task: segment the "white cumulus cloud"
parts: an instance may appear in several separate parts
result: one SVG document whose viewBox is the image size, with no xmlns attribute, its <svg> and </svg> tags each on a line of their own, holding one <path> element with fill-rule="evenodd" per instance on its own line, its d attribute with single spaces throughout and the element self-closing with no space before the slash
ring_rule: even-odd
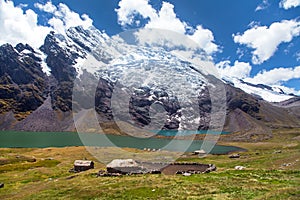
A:
<svg viewBox="0 0 300 200">
<path fill-rule="evenodd" d="M 251 65 L 249 63 L 243 62 L 235 61 L 233 65 L 231 65 L 231 62 L 227 60 L 226 61 L 222 61 L 216 64 L 216 66 L 222 78 L 223 77 L 232 77 L 240 79 L 248 78 L 252 69 Z"/>
<path fill-rule="evenodd" d="M 118 17 L 118 21 L 120 25 L 124 26 L 128 25 L 132 25 L 134 22 L 134 17 L 137 13 L 141 15 L 144 18 L 151 18 L 153 19 L 156 15 L 157 17 L 156 10 L 152 8 L 152 6 L 148 4 L 148 0 L 123 0 L 119 2 L 119 8 L 115 10 L 117 13 Z"/>
<path fill-rule="evenodd" d="M 205 29 L 200 25 L 198 25 L 193 35 L 189 35 L 190 38 L 197 43 L 201 47 L 210 55 L 213 53 L 218 51 L 219 49 L 218 45 L 211 41 L 214 41 L 214 37 L 212 32 L 210 30 L 206 29 Z"/>
<path fill-rule="evenodd" d="M 66 29 L 67 29 L 73 26 L 77 26 L 81 25 L 86 28 L 87 27 L 92 26 L 93 20 L 92 21 L 87 14 L 80 15 L 69 9 L 66 5 L 61 3 L 57 6 L 53 5 L 50 1 L 45 4 L 35 3 L 34 6 L 43 12 L 51 13 L 53 16 L 48 22 L 49 26 L 43 26 L 38 24 L 38 15 L 31 9 L 27 9 L 27 5 L 23 4 L 15 5 L 13 1 L 0 0 L 0 45 L 5 43 L 9 43 L 13 45 L 20 43 L 27 43 L 33 47 L 38 48 L 42 45 L 46 36 L 49 32 L 53 30 L 59 33 L 65 33 Z"/>
<path fill-rule="evenodd" d="M 21 8 L 26 8 L 23 3 L 21 6 L 15 6 L 13 1 L 0 0 L 0 45 L 5 43 L 9 43 L 15 45 L 20 42 L 24 43 L 28 43 L 30 45 L 34 47 L 40 47 L 43 43 L 45 37 L 52 29 L 48 27 L 41 26 L 37 24 L 37 14 L 33 10 L 29 9 L 25 11 Z"/>
<path fill-rule="evenodd" d="M 68 6 L 62 3 L 58 4 L 58 6 L 53 5 L 50 1 L 45 4 L 36 3 L 34 4 L 36 8 L 40 9 L 42 11 L 53 14 L 53 16 L 48 22 L 48 24 L 52 27 L 58 32 L 62 34 L 64 34 L 67 29 L 71 27 L 79 26 L 83 26 L 85 28 L 92 26 L 93 22 L 93 21 L 88 15 L 84 14 L 80 16 L 79 14 L 71 10 L 70 10 Z"/>
<path fill-rule="evenodd" d="M 234 42 L 236 43 L 243 44 L 250 48 L 254 49 L 252 52 L 252 62 L 255 64 L 260 64 L 272 57 L 280 44 L 292 41 L 293 38 L 299 36 L 300 32 L 300 22 L 296 20 L 284 20 L 280 22 L 276 22 L 272 23 L 269 27 L 265 26 L 255 26 L 247 30 L 242 34 L 238 33 L 233 35 Z"/>
<path fill-rule="evenodd" d="M 208 29 L 203 28 L 200 24 L 195 29 L 187 25 L 187 23 L 178 18 L 174 10 L 174 5 L 168 2 L 163 2 L 160 10 L 156 10 L 149 4 L 149 0 L 121 0 L 119 3 L 119 8 L 115 10 L 118 16 L 118 21 L 121 26 L 125 27 L 128 25 L 138 24 L 136 23 L 140 21 L 135 19 L 135 17 L 140 16 L 148 21 L 146 23 L 143 27 L 147 28 L 164 29 L 184 34 L 188 36 L 199 45 L 199 47 L 203 49 L 210 55 L 220 50 L 217 44 L 215 44 L 213 33 Z M 194 32 L 191 35 L 190 32 Z"/>
<path fill-rule="evenodd" d="M 299 79 L 300 77 L 300 66 L 296 66 L 298 67 L 290 68 L 275 68 L 268 71 L 264 70 L 255 75 L 253 78 L 247 78 L 246 80 L 252 83 L 258 84 L 260 83 L 270 85 L 283 84 L 281 83 L 286 82 L 293 79 Z"/>
<path fill-rule="evenodd" d="M 50 13 L 54 13 L 57 9 L 56 10 L 56 6 L 54 6 L 50 1 L 45 4 L 35 3 L 34 6 L 42 11 Z"/>
<path fill-rule="evenodd" d="M 151 17 L 149 23 L 144 27 L 149 28 L 165 29 L 170 30 L 183 34 L 185 33 L 186 29 L 187 26 L 185 22 L 183 22 L 178 18 L 177 17 L 174 11 L 174 6 L 171 4 L 167 2 L 163 2 L 161 10 L 153 17 Z"/>
<path fill-rule="evenodd" d="M 281 2 L 280 0 L 279 6 L 282 8 L 286 9 L 286 10 L 291 8 L 300 6 L 300 0 L 282 0 Z"/>
</svg>

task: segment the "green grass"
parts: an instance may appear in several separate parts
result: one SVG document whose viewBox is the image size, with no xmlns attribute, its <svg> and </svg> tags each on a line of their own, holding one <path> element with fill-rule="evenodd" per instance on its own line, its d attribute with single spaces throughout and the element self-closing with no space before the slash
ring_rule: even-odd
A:
<svg viewBox="0 0 300 200">
<path fill-rule="evenodd" d="M 0 182 L 5 183 L 5 187 L 0 189 L 0 199 L 89 199 L 93 200 L 100 199 L 205 199 L 279 199 L 300 199 L 300 141 L 292 139 L 300 133 L 299 129 L 295 130 L 275 130 L 274 138 L 268 141 L 257 143 L 221 143 L 227 145 L 236 145 L 249 150 L 245 152 L 240 152 L 241 157 L 237 159 L 231 159 L 226 155 L 212 155 L 202 158 L 189 154 L 180 158 L 178 162 L 191 162 L 212 163 L 217 166 L 217 171 L 211 173 L 194 175 L 187 177 L 179 175 L 172 176 L 160 175 L 140 175 L 116 177 L 96 177 L 97 170 L 104 169 L 105 165 L 95 159 L 82 147 L 31 149 L 0 149 Z M 83 158 L 95 160 L 95 169 L 88 171 L 74 174 L 67 171 L 72 167 L 74 160 Z M 246 170 L 233 170 L 236 165 L 246 166 Z M 288 166 L 284 166 L 285 163 L 292 163 Z M 104 151 L 111 151 L 107 147 Z M 31 161 L 34 156 L 36 162 Z M 281 153 L 275 152 L 281 149 Z"/>
<path fill-rule="evenodd" d="M 53 167 L 57 166 L 60 162 L 61 161 L 53 160 L 39 160 L 41 161 L 33 162 L 29 162 L 18 164 L 17 165 L 15 161 L 14 164 L 9 164 L 0 166 L 0 173 L 2 173 L 12 171 L 22 171 L 35 168 L 44 167 L 46 168 Z"/>
</svg>

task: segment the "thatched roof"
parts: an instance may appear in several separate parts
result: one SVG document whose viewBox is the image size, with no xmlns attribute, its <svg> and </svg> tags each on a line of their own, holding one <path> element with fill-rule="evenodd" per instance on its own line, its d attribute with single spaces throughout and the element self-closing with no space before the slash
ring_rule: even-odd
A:
<svg viewBox="0 0 300 200">
<path fill-rule="evenodd" d="M 116 159 L 112 161 L 107 165 L 107 168 L 113 168 L 128 167 L 139 167 L 139 164 L 135 161 L 132 159 Z"/>
<path fill-rule="evenodd" d="M 74 162 L 74 166 L 91 166 L 93 163 L 93 161 L 85 160 L 75 160 Z"/>
</svg>

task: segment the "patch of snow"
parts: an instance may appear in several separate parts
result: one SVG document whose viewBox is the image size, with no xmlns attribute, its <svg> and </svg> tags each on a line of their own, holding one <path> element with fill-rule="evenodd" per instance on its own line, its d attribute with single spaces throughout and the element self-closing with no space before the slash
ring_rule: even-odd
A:
<svg viewBox="0 0 300 200">
<path fill-rule="evenodd" d="M 76 64 L 74 66 L 75 70 L 76 68 L 77 74 L 77 78 L 79 78 L 83 73 L 83 66 L 87 59 L 86 58 L 82 58 L 80 57 L 76 59 Z"/>
<path fill-rule="evenodd" d="M 284 93 L 282 89 L 278 87 L 273 86 L 272 88 L 273 90 L 274 91 L 278 93 Z"/>
<path fill-rule="evenodd" d="M 42 68 L 42 71 L 48 75 L 48 76 L 51 75 L 51 70 L 48 66 L 46 62 L 46 58 L 47 58 L 46 54 L 38 50 L 37 52 L 39 56 L 42 60 L 40 63 Z"/>
<path fill-rule="evenodd" d="M 106 64 L 97 60 L 95 57 L 89 54 L 88 54 L 86 58 L 84 59 L 80 59 L 82 58 L 75 60 L 77 61 L 77 65 L 76 63 L 75 67 L 79 75 L 80 75 L 84 72 L 82 71 L 85 70 L 90 73 L 96 76 L 98 76 L 98 71 L 104 67 L 106 66 Z"/>
<path fill-rule="evenodd" d="M 25 49 L 20 53 L 25 54 L 31 54 L 33 52 L 29 51 L 31 50 Z"/>
<path fill-rule="evenodd" d="M 292 98 L 292 96 L 285 94 L 281 94 L 278 90 L 272 91 L 265 88 L 264 89 L 248 85 L 235 78 L 228 78 L 228 77 L 225 79 L 233 83 L 235 87 L 239 88 L 246 92 L 246 93 L 260 96 L 260 97 L 269 102 L 279 102 L 287 100 L 291 98 Z"/>
</svg>

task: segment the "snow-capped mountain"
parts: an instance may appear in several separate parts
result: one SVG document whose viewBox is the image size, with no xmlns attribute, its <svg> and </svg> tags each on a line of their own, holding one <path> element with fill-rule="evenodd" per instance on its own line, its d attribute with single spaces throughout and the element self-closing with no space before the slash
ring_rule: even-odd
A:
<svg viewBox="0 0 300 200">
<path fill-rule="evenodd" d="M 254 84 L 247 82 L 244 81 L 240 79 L 232 77 L 226 77 L 222 79 L 226 82 L 226 83 L 231 84 L 235 87 L 241 89 L 249 94 L 250 94 L 259 98 L 261 98 L 269 102 L 279 102 L 287 100 L 292 98 L 296 96 L 292 94 L 288 94 L 281 89 L 280 87 L 270 86 L 262 84 Z"/>
<path fill-rule="evenodd" d="M 116 37 L 111 38 L 106 34 L 93 27 L 86 30 L 79 26 L 79 27 L 70 28 L 65 35 L 54 34 L 57 42 L 59 46 L 71 54 L 78 54 L 74 60 L 76 63 L 74 66 L 77 72 L 77 76 L 81 76 L 84 70 L 98 77 L 99 70 L 104 70 L 102 69 L 109 65 L 125 65 L 140 60 L 141 62 L 153 60 L 164 62 L 163 61 L 169 62 L 168 57 L 171 55 L 184 62 L 189 61 L 188 59 L 180 57 L 179 59 L 178 54 L 173 53 L 174 51 L 165 51 L 165 49 L 152 47 L 151 51 L 146 52 L 145 47 L 130 45 L 124 39 Z M 266 85 L 249 83 L 239 79 L 231 77 L 226 77 L 222 79 L 227 83 L 231 84 L 235 87 L 239 88 L 250 94 L 270 102 L 279 102 L 295 97 L 291 94 L 286 94 L 283 90 L 278 87 L 271 87 Z M 43 71 L 49 74 L 48 68 L 43 65 Z M 200 58 L 205 59 L 202 53 Z M 165 53 L 163 52 L 168 52 L 166 57 Z M 200 70 L 204 70 L 203 66 Z"/>
<path fill-rule="evenodd" d="M 141 125 L 148 125 L 150 122 L 149 110 L 151 105 L 154 103 L 162 105 L 167 113 L 166 116 L 167 123 L 157 128 L 176 129 L 187 129 L 188 127 L 195 126 L 191 129 L 198 129 L 200 120 L 206 123 L 201 126 L 208 128 L 209 115 L 204 114 L 201 119 L 198 112 L 194 116 L 190 110 L 188 115 L 183 116 L 183 113 L 187 113 L 190 108 L 185 105 L 197 105 L 199 93 L 207 89 L 208 80 L 203 74 L 194 68 L 190 62 L 181 59 L 175 55 L 161 47 L 153 47 L 139 46 L 126 43 L 123 38 L 113 39 L 92 28 L 91 30 L 84 30 L 80 28 L 76 28 L 68 31 L 67 36 L 72 39 L 75 44 L 85 49 L 87 55 L 83 59 L 79 57 L 80 62 L 75 65 L 77 72 L 77 79 L 87 81 L 86 74 L 92 75 L 102 83 L 102 90 L 110 90 L 109 95 L 105 96 L 99 94 L 95 99 L 99 102 L 98 109 L 105 112 L 108 118 L 112 118 L 113 112 L 109 104 L 104 104 L 101 102 L 109 102 L 113 96 L 112 91 L 116 87 L 115 83 L 121 84 L 123 91 L 125 88 L 133 90 L 123 94 L 122 98 L 132 92 L 131 100 L 132 104 L 130 108 L 131 117 Z M 125 110 L 119 117 L 123 120 L 130 118 Z M 123 110 L 119 106 L 117 110 Z M 85 93 L 86 96 L 93 96 Z M 67 47 L 72 45 L 62 45 Z M 129 102 L 120 102 L 125 104 Z M 87 98 L 84 102 L 86 105 Z M 84 87 L 80 84 L 80 88 Z M 225 91 L 223 96 L 225 97 Z"/>
<path fill-rule="evenodd" d="M 122 121 L 151 129 L 193 130 L 198 129 L 202 130 L 223 128 L 227 131 L 240 133 L 233 139 L 240 140 L 262 139 L 270 137 L 270 128 L 278 126 L 300 126 L 300 120 L 298 115 L 291 114 L 291 109 L 298 109 L 297 105 L 283 108 L 280 104 L 272 105 L 266 101 L 276 102 L 293 98 L 293 96 L 285 94 L 282 90 L 263 85 L 256 85 L 232 78 L 220 80 L 214 70 L 210 58 L 188 41 L 181 39 L 173 43 L 167 40 L 165 35 L 160 32 L 159 36 L 161 40 L 153 42 L 151 36 L 152 47 L 144 34 L 141 39 L 136 32 L 111 37 L 93 27 L 86 29 L 79 27 L 71 28 L 64 34 L 49 33 L 45 39 L 44 44 L 38 49 L 33 49 L 28 45 L 18 44 L 15 48 L 8 44 L 0 46 L 0 129 L 8 129 L 46 131 L 74 131 L 74 125 L 72 112 L 79 113 L 83 109 L 95 108 L 101 123 L 108 123 Z M 153 114 L 160 114 L 153 118 Z M 113 125 L 107 129 L 112 130 Z"/>
</svg>

